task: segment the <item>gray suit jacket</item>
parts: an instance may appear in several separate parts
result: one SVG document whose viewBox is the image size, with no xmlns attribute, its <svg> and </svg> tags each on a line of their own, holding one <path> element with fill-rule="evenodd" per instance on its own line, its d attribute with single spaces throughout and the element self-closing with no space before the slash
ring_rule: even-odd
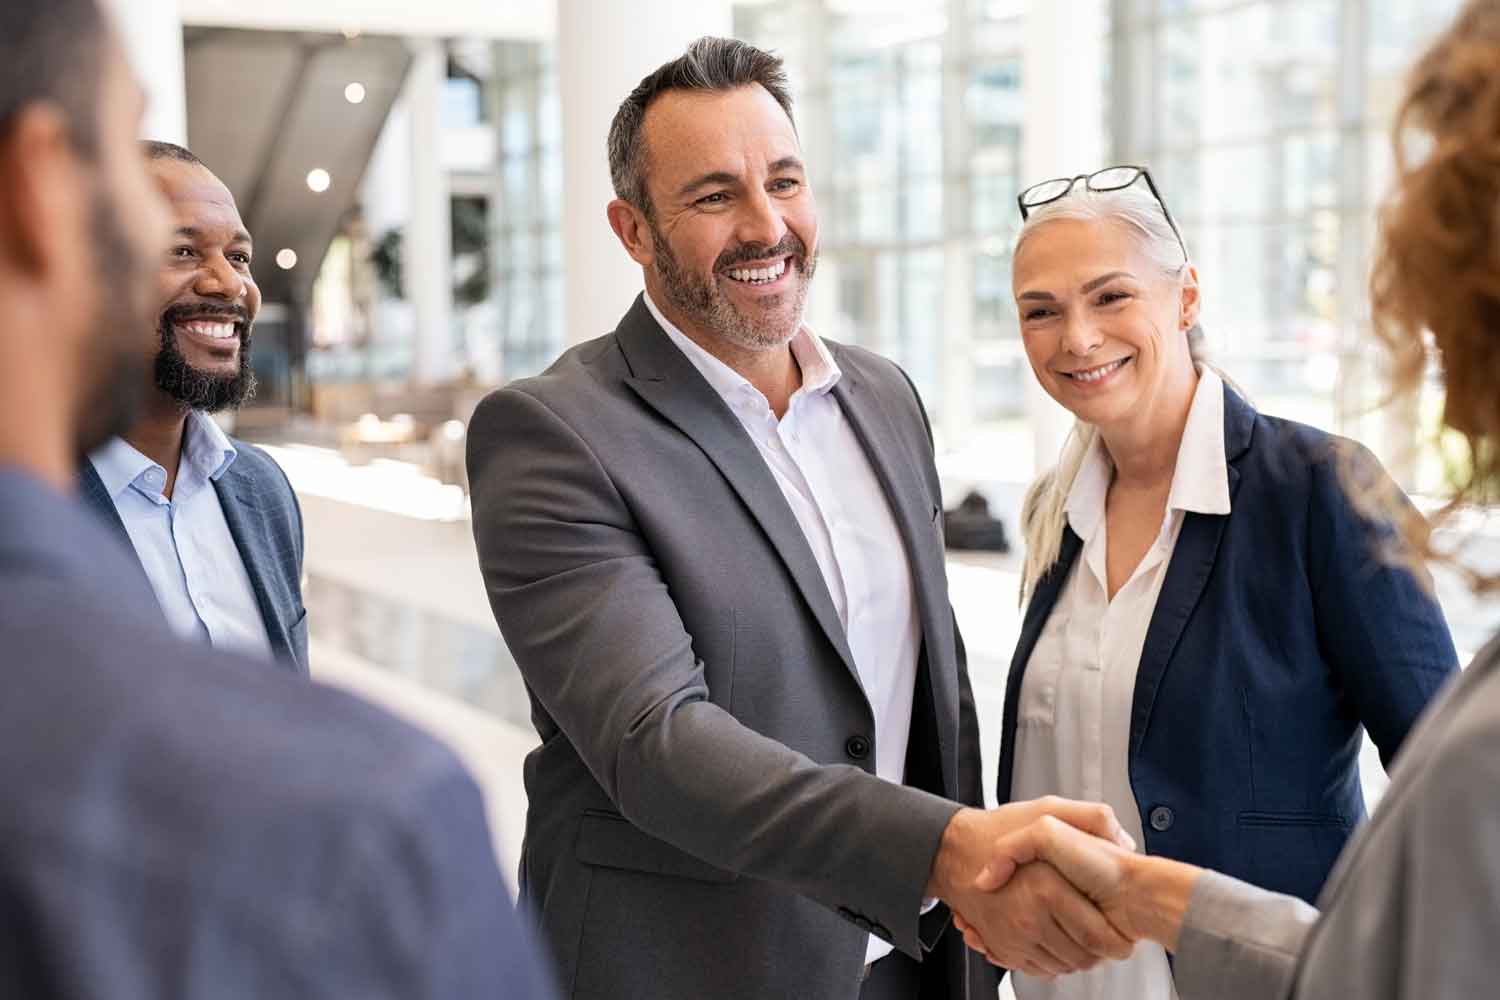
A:
<svg viewBox="0 0 1500 1000">
<path fill-rule="evenodd" d="M 81 505 L 17 471 L 0 467 L 0 653 L 5 686 L 0 722 L 0 995 L 38 1000 L 164 1000 L 266 998 L 543 998 L 551 995 L 525 942 L 497 867 L 478 789 L 451 754 L 436 741 L 351 696 L 171 636 L 150 591 L 119 584 L 131 572 L 132 556 Z"/>
<path fill-rule="evenodd" d="M 301 592 L 304 541 L 302 517 L 295 494 L 282 470 L 265 452 L 243 441 L 234 440 L 238 457 L 213 485 L 239 556 L 251 581 L 276 662 L 293 672 L 309 675 L 307 620 Z M 91 463 L 85 459 L 80 466 L 79 489 L 81 497 L 104 521 L 131 552 L 130 537 L 105 486 Z"/>
<path fill-rule="evenodd" d="M 905 786 L 874 776 L 874 723 L 839 620 L 810 548 L 763 458 L 728 407 L 657 325 L 640 298 L 614 333 L 566 352 L 547 372 L 489 395 L 476 411 L 467 437 L 476 540 L 494 613 L 531 693 L 533 721 L 543 742 L 524 765 L 530 810 L 519 878 L 553 948 L 564 991 L 577 998 L 856 998 L 868 931 L 914 956 L 928 955 L 949 920 L 943 908 L 919 919 L 925 880 L 943 830 L 959 802 L 980 804 L 980 758 L 972 696 L 946 590 L 938 484 L 925 417 L 913 388 L 894 364 L 860 349 L 829 344 L 844 375 L 834 390 L 891 503 L 913 571 L 924 639 Z M 956 997 L 994 975 L 970 966 L 958 935 L 947 934 L 941 956 L 929 956 L 930 996 Z"/>
<path fill-rule="evenodd" d="M 1491 642 L 1424 715 L 1396 761 L 1389 790 L 1374 816 L 1345 849 L 1315 909 L 1295 899 L 1270 893 L 1220 875 L 1207 875 L 1196 885 L 1176 956 L 1177 987 L 1182 1000 L 1271 1000 L 1288 996 L 1310 1000 L 1475 1000 L 1500 994 L 1500 638 Z"/>
</svg>

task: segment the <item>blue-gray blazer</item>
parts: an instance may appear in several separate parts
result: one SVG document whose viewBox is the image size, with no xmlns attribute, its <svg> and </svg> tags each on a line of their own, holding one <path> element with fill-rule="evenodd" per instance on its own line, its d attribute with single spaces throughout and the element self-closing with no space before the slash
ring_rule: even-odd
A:
<svg viewBox="0 0 1500 1000">
<path fill-rule="evenodd" d="M 1187 513 L 1145 640 L 1133 700 L 1127 765 L 1149 852 L 1223 872 L 1263 887 L 1313 901 L 1365 809 L 1358 768 L 1361 727 L 1370 734 L 1388 768 L 1421 711 L 1458 665 L 1443 613 L 1421 581 L 1380 557 L 1380 547 L 1392 537 L 1357 514 L 1342 486 L 1341 470 L 1349 460 L 1368 481 L 1388 481 L 1376 459 L 1358 446 L 1301 424 L 1262 415 L 1226 386 L 1224 429 L 1232 512 L 1226 516 Z M 1026 611 L 1007 686 L 998 781 L 999 802 L 1010 800 L 1020 691 L 1031 653 L 1081 549 L 1081 539 L 1068 529 L 1058 561 L 1038 584 Z"/>
<path fill-rule="evenodd" d="M 309 674 L 307 625 L 300 584 L 303 561 L 303 522 L 297 499 L 283 471 L 265 452 L 245 442 L 233 440 L 238 457 L 213 485 L 237 549 L 251 581 L 276 662 L 298 674 Z M 129 551 L 134 552 L 124 524 L 93 465 L 85 459 L 80 468 L 80 498 L 114 529 Z"/>
</svg>

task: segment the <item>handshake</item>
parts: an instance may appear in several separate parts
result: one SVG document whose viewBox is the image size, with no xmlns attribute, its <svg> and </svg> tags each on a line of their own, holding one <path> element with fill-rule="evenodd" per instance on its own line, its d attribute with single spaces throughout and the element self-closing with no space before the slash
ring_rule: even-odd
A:
<svg viewBox="0 0 1500 1000">
<path fill-rule="evenodd" d="M 968 945 L 995 964 L 1044 979 L 1091 968 L 1103 960 L 1128 958 L 1137 940 L 1152 939 L 1172 950 L 1198 870 L 1191 866 L 1135 854 L 1135 845 L 1108 806 L 1049 797 L 988 810 L 960 809 L 946 829 L 929 878 L 927 895 L 947 902 Z"/>
</svg>

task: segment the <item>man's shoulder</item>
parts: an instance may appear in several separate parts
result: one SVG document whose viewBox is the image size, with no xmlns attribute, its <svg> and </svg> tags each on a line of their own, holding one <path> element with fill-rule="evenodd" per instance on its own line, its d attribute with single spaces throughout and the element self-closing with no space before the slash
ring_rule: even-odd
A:
<svg viewBox="0 0 1500 1000">
<path fill-rule="evenodd" d="M 232 467 L 237 473 L 254 481 L 258 486 L 288 493 L 292 491 L 289 480 L 279 463 L 263 448 L 250 442 L 236 438 L 231 438 L 236 454 Z"/>
<path fill-rule="evenodd" d="M 914 393 L 909 377 L 896 362 L 872 350 L 853 344 L 821 338 L 841 369 L 856 375 L 861 381 L 872 382 L 878 386 L 909 395 Z"/>
<path fill-rule="evenodd" d="M 65 581 L 0 579 L 9 694 L 0 707 L 0 772 L 9 791 L 0 830 L 51 850 L 87 854 L 97 866 L 129 862 L 145 877 L 167 881 L 220 871 L 232 880 L 290 881 L 309 858 L 326 854 L 327 873 L 343 870 L 336 854 L 384 834 L 404 838 L 420 834 L 426 824 L 443 822 L 432 806 L 478 792 L 452 754 L 434 739 L 349 694 L 266 669 L 263 664 L 180 641 L 159 627 L 138 624 L 105 607 L 67 600 Z M 93 816 L 97 822 L 79 825 L 79 816 Z"/>
</svg>

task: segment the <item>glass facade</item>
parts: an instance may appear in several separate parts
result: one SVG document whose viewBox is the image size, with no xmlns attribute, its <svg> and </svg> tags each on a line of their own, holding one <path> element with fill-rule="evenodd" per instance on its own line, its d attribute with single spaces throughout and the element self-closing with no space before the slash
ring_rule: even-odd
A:
<svg viewBox="0 0 1500 1000">
<path fill-rule="evenodd" d="M 1376 448 L 1410 486 L 1428 486 L 1413 455 L 1410 414 L 1378 421 L 1365 416 L 1380 399 L 1368 338 L 1367 277 L 1375 208 L 1389 179 L 1388 132 L 1401 74 L 1429 34 L 1452 18 L 1459 0 L 1266 0 L 1230 3 L 1195 0 L 1113 0 L 1111 149 L 1116 161 L 1151 163 L 1191 247 L 1204 292 L 1203 322 L 1213 355 L 1267 411 L 1352 434 Z"/>
<path fill-rule="evenodd" d="M 1080 65 L 1079 77 L 1103 87 L 1103 158 L 1151 166 L 1191 248 L 1204 292 L 1203 321 L 1213 355 L 1266 411 L 1352 434 L 1374 447 L 1409 487 L 1433 488 L 1438 465 L 1430 455 L 1413 453 L 1413 429 L 1434 419 L 1435 400 L 1396 415 L 1368 416 L 1379 395 L 1367 337 L 1366 280 L 1375 209 L 1389 179 L 1388 129 L 1402 74 L 1427 37 L 1455 13 L 1460 0 L 1072 0 L 1077 29 L 1104 38 L 1102 65 Z M 735 34 L 785 56 L 821 215 L 822 256 L 808 316 L 820 333 L 887 353 L 910 373 L 928 405 L 943 451 L 999 470 L 988 475 L 1023 482 L 1034 470 L 1030 382 L 1010 290 L 1010 251 L 1019 221 L 1014 198 L 1025 178 L 1027 0 L 747 0 L 734 6 Z M 456 213 L 472 195 L 489 236 L 484 302 L 464 303 L 456 338 L 472 372 L 507 379 L 535 374 L 562 350 L 561 124 L 554 43 L 498 42 L 483 60 L 452 61 L 442 110 L 449 127 L 492 129 L 494 158 L 480 187 L 455 185 Z"/>
<path fill-rule="evenodd" d="M 503 42 L 495 44 L 492 89 L 498 108 L 499 206 L 492 219 L 494 312 L 501 354 L 500 373 L 505 380 L 537 374 L 562 351 L 561 148 L 561 124 L 554 45 L 530 42 Z"/>
</svg>

